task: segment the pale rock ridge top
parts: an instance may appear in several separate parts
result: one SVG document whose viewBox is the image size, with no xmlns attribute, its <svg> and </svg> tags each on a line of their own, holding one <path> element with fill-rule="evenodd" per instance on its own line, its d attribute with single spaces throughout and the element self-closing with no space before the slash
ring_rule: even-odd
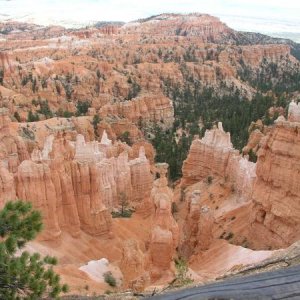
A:
<svg viewBox="0 0 300 300">
<path fill-rule="evenodd" d="M 300 101 L 298 104 L 294 101 L 293 101 L 289 104 L 288 113 L 288 121 L 293 122 L 300 122 Z"/>
<path fill-rule="evenodd" d="M 226 149 L 233 149 L 233 146 L 231 142 L 230 133 L 223 130 L 222 122 L 218 122 L 218 126 L 213 126 L 215 127 L 211 130 L 206 130 L 204 137 L 200 141 L 205 144 L 210 146 L 215 147 Z"/>
</svg>

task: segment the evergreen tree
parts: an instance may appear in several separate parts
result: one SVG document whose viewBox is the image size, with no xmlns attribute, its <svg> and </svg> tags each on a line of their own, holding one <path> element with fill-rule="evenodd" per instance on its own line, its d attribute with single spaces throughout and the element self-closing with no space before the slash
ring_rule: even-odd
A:
<svg viewBox="0 0 300 300">
<path fill-rule="evenodd" d="M 78 101 L 77 105 L 76 106 L 77 109 L 76 116 L 85 116 L 87 114 L 88 110 L 91 106 L 90 102 L 88 101 Z"/>
<path fill-rule="evenodd" d="M 3 85 L 4 77 L 4 70 L 2 69 L 0 69 L 0 85 Z"/>
<path fill-rule="evenodd" d="M 19 122 L 21 122 L 21 118 L 18 112 L 16 111 L 14 114 L 15 119 Z"/>
<path fill-rule="evenodd" d="M 122 133 L 119 138 L 120 138 L 121 141 L 126 143 L 127 145 L 131 146 L 132 144 L 130 137 L 130 132 L 126 131 Z"/>
<path fill-rule="evenodd" d="M 59 294 L 68 290 L 68 286 L 60 284 L 60 279 L 58 275 L 54 273 L 52 266 L 57 263 L 56 259 L 48 256 L 41 258 L 38 253 L 30 254 L 24 250 L 19 256 L 17 253 L 28 241 L 33 240 L 42 229 L 42 221 L 41 214 L 37 211 L 32 210 L 32 206 L 29 202 L 16 201 L 14 202 L 8 202 L 0 213 L 0 299 L 40 299 L 44 297 L 58 298 Z"/>
<path fill-rule="evenodd" d="M 99 136 L 98 131 L 98 124 L 101 120 L 98 114 L 94 115 L 92 123 L 93 125 L 95 136 L 99 137 L 97 136 Z"/>
<path fill-rule="evenodd" d="M 28 114 L 28 116 L 27 121 L 30 122 L 34 122 L 39 121 L 39 115 L 37 114 L 35 114 L 30 110 Z"/>
</svg>

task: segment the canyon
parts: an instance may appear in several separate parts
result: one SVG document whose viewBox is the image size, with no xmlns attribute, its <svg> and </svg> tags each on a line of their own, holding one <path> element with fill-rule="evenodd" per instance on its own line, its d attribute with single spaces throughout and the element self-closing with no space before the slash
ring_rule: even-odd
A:
<svg viewBox="0 0 300 300">
<path fill-rule="evenodd" d="M 179 285 L 182 278 L 187 282 L 204 283 L 286 254 L 300 240 L 300 197 L 299 180 L 300 126 L 299 85 L 300 63 L 294 55 L 290 44 L 277 41 L 256 43 L 252 35 L 234 31 L 214 17 L 200 14 L 181 15 L 165 14 L 134 22 L 71 30 L 60 27 L 42 27 L 31 24 L 3 23 L 0 30 L 0 209 L 9 201 L 19 199 L 30 202 L 42 213 L 44 229 L 35 240 L 26 246 L 27 251 L 56 256 L 60 262 L 54 269 L 70 287 L 70 294 L 101 294 L 108 290 L 119 291 L 129 289 L 137 292 L 152 291 L 172 284 Z M 231 132 L 235 129 L 221 122 L 218 117 L 205 123 L 206 109 L 194 121 L 189 118 L 193 111 L 184 100 L 202 90 L 201 102 L 208 101 L 209 90 L 213 98 L 234 96 L 247 105 L 260 93 L 269 101 L 262 114 L 246 125 L 248 142 L 236 150 Z M 157 158 L 163 149 L 161 141 L 153 142 L 159 134 L 172 134 L 173 147 L 168 148 L 171 163 Z M 185 138 L 187 151 L 181 155 L 182 167 L 172 153 L 175 144 L 182 151 Z M 110 287 L 104 280 L 105 272 L 111 272 L 117 281 L 117 288 Z M 175 164 L 181 175 L 176 181 L 168 178 Z M 180 265 L 185 265 L 184 274 L 180 273 Z M 186 98 L 180 99 L 180 91 L 184 91 Z M 274 90 L 268 88 L 267 82 L 272 82 Z M 197 124 L 196 135 L 191 128 Z M 252 110 L 259 110 L 259 103 Z"/>
</svg>

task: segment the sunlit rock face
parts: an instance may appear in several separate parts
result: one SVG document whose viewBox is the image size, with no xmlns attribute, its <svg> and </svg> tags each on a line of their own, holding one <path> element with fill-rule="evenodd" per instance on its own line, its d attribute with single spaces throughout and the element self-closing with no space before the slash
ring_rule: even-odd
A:
<svg viewBox="0 0 300 300">
<path fill-rule="evenodd" d="M 299 199 L 300 195 L 299 182 L 300 167 L 299 160 L 300 146 L 299 123 L 295 122 L 287 122 L 282 118 L 273 129 L 264 139 L 258 152 L 257 173 L 257 179 L 254 186 L 253 197 L 252 223 L 253 228 L 256 233 L 253 238 L 257 245 L 266 245 L 280 247 L 284 247 L 299 239 L 299 229 L 300 223 L 299 214 L 300 206 Z M 295 104 L 291 104 L 290 108 L 293 112 L 291 119 L 295 117 L 294 111 Z"/>
<path fill-rule="evenodd" d="M 103 106 L 100 110 L 100 114 L 103 118 L 108 115 L 115 115 L 120 116 L 136 123 L 138 123 L 140 119 L 146 122 L 158 122 L 162 120 L 166 127 L 170 128 L 172 126 L 174 119 L 174 113 L 173 104 L 171 100 L 162 94 L 154 95 L 149 94 L 140 96 L 129 101 L 122 102 L 115 104 L 110 104 Z"/>
<path fill-rule="evenodd" d="M 6 164 L 2 163 L 2 168 L 0 185 L 3 192 L 0 199 L 2 204 L 17 197 L 24 200 L 32 202 L 35 208 L 41 210 L 44 218 L 45 228 L 41 238 L 46 239 L 58 238 L 63 230 L 69 231 L 72 235 L 77 236 L 81 230 L 93 235 L 106 235 L 110 233 L 111 227 L 111 210 L 119 205 L 123 194 L 129 203 L 142 201 L 144 197 L 149 197 L 153 181 L 150 169 L 150 165 L 145 155 L 145 151 L 142 146 L 138 157 L 130 161 L 127 151 L 118 152 L 104 131 L 101 142 L 94 141 L 86 142 L 84 136 L 79 134 L 73 143 L 68 134 L 64 135 L 60 134 L 46 136 L 43 149 L 34 148 L 31 155 L 31 159 L 23 160 L 17 168 L 15 179 Z"/>
<path fill-rule="evenodd" d="M 155 182 L 151 194 L 151 199 L 155 207 L 155 212 L 150 241 L 149 251 L 150 271 L 151 280 L 154 282 L 164 276 L 171 279 L 174 274 L 172 269 L 173 259 L 176 252 L 176 247 L 178 246 L 179 232 L 178 226 L 172 215 L 172 204 L 173 192 L 168 186 L 168 182 L 166 176 L 168 169 L 168 164 L 157 164 L 156 169 L 160 177 Z"/>
<path fill-rule="evenodd" d="M 274 249 L 288 246 L 299 239 L 299 200 L 300 195 L 299 188 L 299 156 L 300 150 L 299 125 L 297 121 L 287 121 L 281 116 L 275 121 L 275 125 L 260 139 L 257 153 L 258 157 L 257 163 L 249 162 L 247 156 L 242 157 L 231 145 L 221 127 L 212 129 L 202 140 L 196 139 L 192 145 L 188 157 L 183 166 L 182 188 L 188 187 L 199 181 L 207 181 L 209 176 L 221 181 L 220 185 L 229 184 L 232 192 L 227 196 L 228 201 L 240 214 L 244 215 L 244 224 L 229 225 L 232 231 L 234 227 L 237 244 L 247 240 L 248 246 L 255 249 Z M 199 239 L 197 235 L 200 231 L 199 223 L 206 218 L 199 217 L 203 207 L 198 205 L 195 196 L 189 200 L 188 214 L 186 222 L 191 241 Z M 289 120 L 296 120 L 298 105 L 291 103 L 289 111 Z M 222 215 L 213 213 L 226 224 L 226 214 L 231 217 L 230 210 Z M 208 240 L 206 233 L 212 229 L 206 229 L 204 236 Z M 195 242 L 199 250 L 199 242 Z M 190 248 L 185 251 L 190 252 Z M 205 224 L 209 224 L 208 220 Z"/>
<path fill-rule="evenodd" d="M 289 106 L 288 111 L 288 121 L 293 122 L 300 122 L 300 103 L 297 104 L 296 102 L 292 101 Z"/>
<path fill-rule="evenodd" d="M 7 168 L 11 173 L 15 173 L 19 164 L 24 160 L 29 159 L 29 155 L 24 141 L 21 137 L 16 135 L 11 129 L 12 122 L 10 118 L 8 109 L 4 108 L 0 108 L 0 160 Z"/>
<path fill-rule="evenodd" d="M 16 194 L 13 174 L 9 172 L 7 168 L 4 164 L 0 162 L 0 209 L 2 208 L 7 201 L 16 199 Z"/>
<path fill-rule="evenodd" d="M 149 197 L 152 187 L 153 183 L 153 177 L 150 170 L 150 165 L 148 160 L 145 155 L 145 150 L 142 146 L 139 151 L 139 157 L 129 162 L 130 168 L 131 177 L 132 191 L 132 197 L 133 201 L 141 202 L 145 198 Z"/>
<path fill-rule="evenodd" d="M 225 176 L 225 173 L 230 153 L 234 150 L 231 143 L 230 138 L 230 134 L 224 132 L 222 127 L 219 122 L 219 127 L 215 128 L 210 131 L 207 130 L 204 137 L 201 140 L 197 138 L 193 141 L 187 158 L 183 165 L 183 180 L 182 178 L 183 185 L 189 185 L 205 178 L 210 175 Z"/>
<path fill-rule="evenodd" d="M 248 200 L 251 196 L 253 184 L 256 177 L 256 165 L 240 155 L 238 151 L 233 148 L 230 138 L 230 133 L 224 132 L 221 122 L 217 127 L 206 131 L 204 136 L 201 140 L 197 138 L 193 141 L 187 158 L 183 165 L 183 170 L 182 187 L 187 186 L 209 177 L 214 177 L 225 178 L 233 183 L 235 187 L 242 196 L 243 200 Z"/>
<path fill-rule="evenodd" d="M 149 284 L 149 282 L 144 282 L 145 279 L 150 276 L 145 271 L 145 256 L 139 247 L 138 242 L 134 240 L 129 240 L 124 242 L 122 253 L 122 257 L 120 265 L 120 268 L 123 274 L 126 274 L 126 278 L 124 280 L 124 285 L 135 290 L 143 290 L 146 284 Z"/>
</svg>

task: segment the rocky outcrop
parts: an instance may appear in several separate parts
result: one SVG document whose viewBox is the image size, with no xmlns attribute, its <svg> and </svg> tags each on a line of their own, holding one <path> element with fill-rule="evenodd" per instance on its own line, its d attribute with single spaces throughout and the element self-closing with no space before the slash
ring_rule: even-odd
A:
<svg viewBox="0 0 300 300">
<path fill-rule="evenodd" d="M 98 235 L 109 234 L 111 223 L 110 211 L 119 205 L 121 200 L 121 195 L 124 195 L 129 203 L 140 202 L 145 198 L 149 198 L 153 180 L 150 170 L 150 165 L 145 155 L 144 149 L 140 147 L 140 153 L 138 158 L 129 161 L 128 152 L 115 153 L 116 156 L 111 156 L 114 147 L 104 131 L 101 142 L 85 142 L 83 135 L 77 135 L 76 141 L 72 143 L 68 134 L 51 135 L 46 138 L 43 149 L 34 149 L 31 156 L 32 160 L 24 160 L 17 169 L 17 197 L 33 203 L 34 207 L 43 212 L 45 225 L 44 238 L 49 239 L 58 237 L 65 228 L 74 235 L 78 235 L 80 229 L 92 235 Z M 3 179 L 1 186 L 5 193 L 0 202 L 7 201 L 9 196 L 15 198 L 13 188 L 11 193 L 7 194 L 7 185 L 13 180 L 6 170 L 5 182 Z M 36 189 L 36 185 L 42 188 Z"/>
<path fill-rule="evenodd" d="M 210 131 L 207 130 L 202 140 L 198 138 L 195 139 L 192 144 L 187 158 L 184 162 L 183 167 L 183 172 L 182 185 L 184 186 L 189 185 L 208 177 L 209 176 L 218 176 L 225 177 L 225 173 L 230 153 L 234 150 L 232 144 L 230 140 L 230 133 L 225 133 L 223 130 L 222 125 L 220 122 L 217 129 L 216 127 Z"/>
<path fill-rule="evenodd" d="M 270 61 L 278 61 L 283 57 L 287 57 L 290 53 L 290 47 L 287 45 L 256 45 L 252 46 L 242 47 L 242 56 L 246 64 L 253 67 L 253 66 L 257 66 L 261 63 L 263 59 L 266 59 Z"/>
<path fill-rule="evenodd" d="M 185 187 L 209 177 L 225 178 L 233 183 L 235 188 L 241 195 L 244 200 L 248 200 L 251 194 L 254 181 L 256 176 L 255 171 L 255 164 L 248 161 L 248 159 L 240 156 L 238 151 L 234 149 L 230 140 L 230 133 L 225 133 L 220 122 L 217 129 L 207 130 L 204 137 L 201 140 L 197 138 L 193 141 L 187 158 L 183 165 L 183 170 L 182 187 Z"/>
<path fill-rule="evenodd" d="M 17 169 L 17 195 L 20 199 L 32 202 L 34 207 L 42 212 L 45 225 L 42 238 L 49 239 L 57 238 L 61 233 L 62 229 L 66 229 L 73 235 L 78 235 L 80 226 L 71 173 L 71 165 L 74 154 L 73 147 L 69 141 L 59 135 L 54 141 L 54 136 L 49 136 L 46 140 L 44 149 L 41 151 L 35 149 L 32 154 L 32 160 L 24 160 Z"/>
<path fill-rule="evenodd" d="M 151 198 L 155 206 L 155 213 L 150 242 L 149 250 L 150 272 L 151 280 L 154 282 L 162 277 L 169 278 L 173 276 L 172 271 L 172 266 L 175 250 L 178 244 L 179 234 L 178 226 L 172 215 L 172 205 L 173 191 L 167 186 L 168 182 L 166 176 L 168 168 L 168 164 L 157 164 L 156 169 L 160 176 L 154 183 L 154 186 L 151 192 Z"/>
<path fill-rule="evenodd" d="M 59 215 L 62 216 L 62 210 L 59 211 L 56 191 L 52 176 L 50 167 L 46 164 L 37 164 L 31 161 L 23 161 L 18 169 L 17 182 L 17 194 L 19 198 L 25 201 L 30 201 L 35 209 L 37 209 L 43 213 L 43 221 L 45 225 L 45 229 L 43 232 L 43 238 L 48 239 L 53 239 L 59 237 L 61 233 L 61 228 L 59 222 Z M 79 231 L 79 222 L 77 222 L 78 228 L 74 230 Z"/>
<path fill-rule="evenodd" d="M 11 127 L 12 123 L 9 117 L 9 111 L 5 108 L 0 108 L 0 158 L 6 167 L 11 173 L 15 173 L 19 164 L 24 160 L 29 159 L 29 156 L 27 148 L 23 139 L 12 131 L 11 132 Z"/>
<path fill-rule="evenodd" d="M 299 201 L 300 192 L 299 187 L 299 176 L 300 172 L 299 157 L 300 150 L 299 127 L 299 123 L 293 122 L 278 121 L 275 127 L 262 141 L 260 150 L 258 151 L 257 172 L 257 179 L 255 183 L 253 191 L 252 226 L 250 234 L 252 238 L 254 246 L 258 248 L 267 247 L 285 247 L 298 240 L 300 227 L 299 210 L 300 210 Z M 290 105 L 293 109 L 294 104 Z"/>
<path fill-rule="evenodd" d="M 140 122 L 150 122 L 148 121 L 158 122 L 162 120 L 166 127 L 170 127 L 173 123 L 174 119 L 174 111 L 172 101 L 168 98 L 162 95 L 151 95 L 148 94 L 131 100 L 111 105 L 106 105 L 100 109 L 100 114 L 102 118 L 109 115 L 115 116 L 119 116 L 127 119 L 137 124 Z"/>
<path fill-rule="evenodd" d="M 258 159 L 256 164 L 248 161 L 247 157 L 242 157 L 232 148 L 227 135 L 219 127 L 207 132 L 202 140 L 197 139 L 193 143 L 189 154 L 183 168 L 182 188 L 188 187 L 195 183 L 212 176 L 222 181 L 221 186 L 228 184 L 232 185 L 230 194 L 224 198 L 232 207 L 232 213 L 225 204 L 221 215 L 215 211 L 216 224 L 223 224 L 224 229 L 222 236 L 228 236 L 224 232 L 230 230 L 230 236 L 235 236 L 236 243 L 241 244 L 247 242 L 247 246 L 253 249 L 274 249 L 288 246 L 299 239 L 299 198 L 300 194 L 298 186 L 300 168 L 298 163 L 300 142 L 299 135 L 300 123 L 286 121 L 281 115 L 275 125 L 264 137 L 260 137 L 259 148 L 257 152 Z M 199 235 L 201 218 L 200 211 L 202 207 L 197 201 L 197 195 L 191 194 L 191 199 L 187 198 L 188 204 L 188 212 L 186 218 L 186 239 L 191 242 L 186 244 L 186 248 L 181 250 L 187 255 L 201 248 L 198 241 L 201 240 Z M 214 226 L 213 233 L 207 234 L 211 229 L 204 230 L 201 235 L 207 241 L 212 236 L 216 236 L 218 230 Z M 297 104 L 291 103 L 289 116 L 290 120 L 296 117 Z M 237 214 L 244 215 L 242 224 L 235 220 Z M 205 202 L 205 197 L 201 200 Z M 205 224 L 210 224 L 207 220 Z M 217 207 L 221 206 L 221 202 Z"/>
<path fill-rule="evenodd" d="M 264 134 L 258 129 L 256 129 L 252 131 L 249 137 L 247 145 L 243 148 L 243 152 L 244 154 L 248 154 L 250 151 L 251 149 L 255 154 L 259 148 L 259 144 L 261 140 L 264 136 Z"/>
<path fill-rule="evenodd" d="M 144 199 L 148 197 L 149 197 L 151 189 L 152 189 L 153 181 L 153 177 L 150 171 L 150 165 L 145 155 L 145 151 L 143 147 L 141 147 L 139 153 L 139 157 L 129 162 L 130 166 L 131 180 L 133 194 L 132 195 L 132 200 L 135 201 L 140 202 Z"/>
<path fill-rule="evenodd" d="M 202 42 L 217 42 L 222 40 L 225 36 L 229 37 L 233 31 L 229 28 L 217 18 L 204 14 L 199 14 L 195 13 L 187 15 L 171 14 L 163 14 L 140 21 L 128 23 L 121 28 L 121 32 L 128 34 L 132 33 L 139 34 L 153 35 L 174 36 L 195 36 L 200 38 Z"/>
<path fill-rule="evenodd" d="M 194 190 L 188 198 L 187 196 L 187 213 L 183 229 L 184 237 L 180 244 L 180 253 L 185 257 L 190 257 L 191 255 L 208 249 L 213 240 L 213 233 L 212 233 L 214 218 L 210 208 L 207 206 L 202 206 L 200 199 L 201 190 Z"/>
<path fill-rule="evenodd" d="M 300 103 L 297 104 L 295 101 L 293 101 L 289 104 L 288 115 L 288 121 L 293 122 L 300 122 Z"/>
<path fill-rule="evenodd" d="M 143 252 L 139 249 L 138 242 L 134 240 L 129 240 L 124 242 L 124 245 L 122 251 L 122 257 L 120 265 L 120 269 L 125 276 L 123 284 L 126 286 L 138 291 L 143 290 L 147 282 L 143 282 L 145 277 L 147 276 L 145 272 L 145 258 Z"/>
<path fill-rule="evenodd" d="M 226 173 L 225 177 L 228 181 L 232 183 L 232 189 L 237 192 L 240 198 L 239 201 L 241 202 L 248 201 L 251 197 L 253 189 L 253 186 L 256 180 L 256 164 L 248 160 L 248 157 L 242 157 L 237 153 L 235 153 L 229 156 L 228 165 L 226 169 Z"/>
<path fill-rule="evenodd" d="M 7 168 L 0 162 L 0 209 L 2 208 L 7 201 L 16 199 L 16 194 L 14 180 L 13 174 L 9 172 Z"/>
</svg>

